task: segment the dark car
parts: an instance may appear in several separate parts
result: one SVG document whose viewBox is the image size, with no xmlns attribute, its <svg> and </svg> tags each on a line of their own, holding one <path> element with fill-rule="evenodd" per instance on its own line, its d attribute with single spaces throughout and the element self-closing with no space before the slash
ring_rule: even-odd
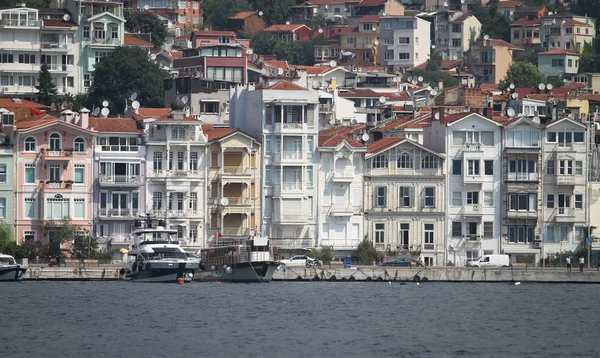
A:
<svg viewBox="0 0 600 358">
<path fill-rule="evenodd" d="M 411 258 L 398 258 L 393 261 L 387 262 L 382 263 L 380 266 L 403 266 L 408 267 L 419 266 L 419 261 Z"/>
</svg>

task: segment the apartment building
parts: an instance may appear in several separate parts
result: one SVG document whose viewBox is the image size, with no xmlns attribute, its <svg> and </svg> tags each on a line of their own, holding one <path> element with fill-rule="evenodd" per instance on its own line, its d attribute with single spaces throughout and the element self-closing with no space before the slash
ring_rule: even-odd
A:
<svg viewBox="0 0 600 358">
<path fill-rule="evenodd" d="M 580 55 L 572 51 L 561 49 L 554 49 L 538 53 L 538 67 L 541 73 L 542 73 L 548 77 L 553 77 L 558 78 L 569 77 L 578 73 Z"/>
<path fill-rule="evenodd" d="M 130 118 L 90 118 L 89 122 L 91 127 L 97 132 L 94 145 L 94 191 L 93 199 L 94 205 L 94 235 L 100 243 L 111 249 L 129 247 L 135 219 L 146 216 L 146 147 L 143 143 L 143 134 L 142 123 Z"/>
<path fill-rule="evenodd" d="M 175 1 L 153 0 L 125 0 L 123 2 L 125 8 L 131 8 L 140 10 L 148 7 L 149 11 L 161 16 L 165 17 L 177 24 L 181 28 L 197 28 L 201 27 L 203 23 L 202 14 L 202 0 L 181 0 Z"/>
<path fill-rule="evenodd" d="M 255 235 L 257 227 L 260 223 L 262 186 L 261 182 L 261 146 L 256 139 L 238 130 L 203 125 L 203 129 L 208 141 L 207 152 L 210 163 L 207 163 L 208 179 L 208 193 L 207 214 L 211 216 L 207 224 L 207 240 L 209 247 L 222 237 L 246 237 Z"/>
<path fill-rule="evenodd" d="M 482 41 L 471 46 L 470 65 L 478 83 L 497 83 L 506 76 L 507 71 L 514 61 L 515 51 L 522 51 L 522 48 L 511 44 L 505 41 L 496 39 L 483 39 Z"/>
<path fill-rule="evenodd" d="M 502 210 L 503 214 L 501 252 L 511 255 L 511 262 L 523 262 L 535 264 L 541 259 L 541 250 L 543 234 L 543 218 L 541 214 L 543 206 L 542 189 L 543 168 L 542 153 L 542 145 L 543 127 L 540 123 L 526 117 L 518 117 L 508 121 L 505 125 L 503 138 L 502 169 Z"/>
<path fill-rule="evenodd" d="M 541 18 L 537 17 L 531 18 L 525 17 L 517 20 L 511 23 L 511 43 L 524 49 L 525 52 L 533 52 L 539 50 L 541 44 L 540 35 L 540 30 Z"/>
<path fill-rule="evenodd" d="M 318 211 L 318 241 L 317 246 L 332 247 L 336 255 L 342 257 L 351 254 L 364 237 L 363 225 L 364 221 L 363 212 L 363 187 L 364 157 L 367 148 L 362 137 L 365 132 L 365 125 L 355 127 L 343 126 L 336 126 L 319 132 Z"/>
<path fill-rule="evenodd" d="M 91 224 L 93 219 L 92 198 L 93 180 L 92 176 L 93 154 L 93 145 L 96 133 L 89 126 L 89 110 L 83 109 L 77 114 L 65 109 L 60 119 L 45 114 L 16 121 L 13 142 L 15 146 L 15 221 L 17 242 L 21 243 L 26 240 L 42 240 L 63 239 L 56 237 L 56 226 L 65 219 L 83 231 L 92 232 Z"/>
<path fill-rule="evenodd" d="M 0 121 L 2 130 L 0 133 L 0 222 L 10 224 L 14 224 L 14 177 L 14 150 L 11 144 L 14 128 L 15 114 L 4 108 L 0 108 Z"/>
<path fill-rule="evenodd" d="M 206 156 L 207 138 L 202 129 L 202 121 L 185 115 L 183 109 L 185 104 L 178 98 L 172 105 L 172 110 L 141 108 L 134 118 L 143 122 L 146 146 L 146 211 L 158 219 L 164 219 L 169 228 L 177 230 L 177 237 L 183 246 L 192 248 L 205 247 L 207 242 L 205 237 L 206 219 L 207 167 Z"/>
<path fill-rule="evenodd" d="M 408 139 L 402 138 L 387 137 L 369 144 L 366 156 L 364 195 L 365 234 L 372 240 L 376 249 L 388 255 L 424 255 L 426 265 L 443 265 L 446 230 L 445 218 L 446 194 L 445 157 L 439 153 Z"/>
<path fill-rule="evenodd" d="M 379 64 L 378 52 L 379 48 L 379 22 L 380 16 L 376 15 L 367 15 L 362 17 L 358 20 L 359 22 L 352 32 L 344 32 L 340 34 L 340 44 L 341 52 L 349 52 L 353 54 L 357 60 L 366 63 L 370 63 L 375 65 Z"/>
<path fill-rule="evenodd" d="M 445 209 L 447 222 L 445 234 L 447 238 L 446 247 L 446 260 L 458 266 L 464 266 L 468 260 L 473 260 L 485 254 L 497 254 L 501 252 L 500 244 L 502 211 L 497 208 L 502 199 L 501 193 L 502 173 L 502 123 L 476 113 L 462 113 L 447 115 L 441 110 L 435 114 L 430 127 L 424 128 L 424 145 L 437 152 L 444 153 L 448 163 L 445 180 L 448 196 Z"/>
<path fill-rule="evenodd" d="M 311 29 L 305 25 L 299 24 L 289 24 L 275 24 L 267 27 L 264 31 L 272 35 L 273 38 L 285 42 L 289 42 L 306 41 L 310 40 L 312 33 Z"/>
<path fill-rule="evenodd" d="M 553 49 L 561 49 L 581 52 L 585 43 L 591 43 L 596 35 L 596 19 L 585 16 L 580 16 L 569 13 L 563 13 L 559 14 L 543 16 L 540 27 L 541 49 L 545 51 Z"/>
<path fill-rule="evenodd" d="M 567 118 L 552 121 L 545 126 L 542 148 L 542 158 L 544 165 L 542 181 L 543 204 L 542 211 L 544 238 L 542 246 L 542 256 L 563 251 L 574 251 L 585 237 L 589 220 L 588 176 L 589 154 L 587 129 L 584 124 Z"/>
<path fill-rule="evenodd" d="M 318 91 L 311 91 L 301 86 L 282 80 L 270 86 L 258 89 L 252 84 L 232 88 L 230 102 L 230 128 L 237 128 L 260 140 L 263 148 L 261 169 L 263 194 L 261 233 L 270 237 L 272 246 L 280 250 L 314 247 L 317 233 L 317 172 L 318 156 L 316 151 L 318 140 L 318 112 L 319 96 Z"/>
<path fill-rule="evenodd" d="M 477 18 L 471 14 L 466 14 L 459 11 L 452 12 L 448 11 L 442 11 L 437 14 L 435 33 L 435 43 L 437 50 L 441 53 L 443 60 L 462 60 L 466 58 L 466 54 L 470 49 L 471 45 L 479 38 L 481 31 L 481 24 Z"/>
<path fill-rule="evenodd" d="M 430 53 L 430 22 L 414 16 L 382 16 L 380 19 L 380 48 L 379 53 L 381 65 L 396 68 L 411 68 L 428 61 Z"/>
<path fill-rule="evenodd" d="M 0 9 L 0 22 L 2 30 L 0 34 L 0 95 L 34 99 L 37 92 L 36 87 L 41 65 L 46 63 L 56 85 L 58 94 L 79 93 L 78 81 L 79 75 L 75 65 L 79 59 L 78 45 L 79 41 L 76 37 L 77 26 L 71 19 L 70 13 L 62 9 L 55 11 L 48 9 L 39 10 L 25 7 Z"/>
<path fill-rule="evenodd" d="M 307 1 L 297 5 L 290 7 L 292 23 L 297 24 L 307 24 L 317 17 L 321 17 L 330 22 L 340 22 L 347 21 L 350 11 L 346 0 L 319 0 L 315 1 Z"/>
</svg>

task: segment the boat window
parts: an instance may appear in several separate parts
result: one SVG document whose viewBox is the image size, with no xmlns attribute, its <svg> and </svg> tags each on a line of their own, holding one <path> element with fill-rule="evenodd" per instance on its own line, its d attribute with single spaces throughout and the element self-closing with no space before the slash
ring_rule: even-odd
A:
<svg viewBox="0 0 600 358">
<path fill-rule="evenodd" d="M 0 257 L 0 263 L 9 264 L 14 264 L 16 263 L 14 259 L 11 257 Z"/>
<path fill-rule="evenodd" d="M 153 248 L 154 253 L 150 254 L 150 256 L 154 259 L 172 258 L 176 258 L 185 259 L 186 257 L 185 253 L 181 252 L 178 248 Z"/>
</svg>

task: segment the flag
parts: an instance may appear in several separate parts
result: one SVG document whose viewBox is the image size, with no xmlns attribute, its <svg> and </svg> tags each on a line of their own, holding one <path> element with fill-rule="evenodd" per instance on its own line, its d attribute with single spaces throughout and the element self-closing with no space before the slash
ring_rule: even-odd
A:
<svg viewBox="0 0 600 358">
<path fill-rule="evenodd" d="M 40 111 L 33 108 L 30 108 L 30 111 L 32 116 L 41 115 L 45 113 L 44 111 Z"/>
<path fill-rule="evenodd" d="M 220 230 L 218 230 L 217 233 L 217 238 L 221 238 L 222 237 L 222 233 L 221 235 Z"/>
</svg>

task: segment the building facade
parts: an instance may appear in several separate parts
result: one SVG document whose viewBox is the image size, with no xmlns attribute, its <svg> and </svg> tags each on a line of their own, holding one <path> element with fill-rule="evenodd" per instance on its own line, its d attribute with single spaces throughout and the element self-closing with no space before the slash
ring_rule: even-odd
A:
<svg viewBox="0 0 600 358">
<path fill-rule="evenodd" d="M 469 61 L 472 70 L 478 83 L 497 83 L 506 76 L 507 71 L 514 61 L 515 51 L 522 51 L 522 49 L 514 45 L 508 43 L 502 40 L 492 39 L 484 39 L 483 41 L 472 46 Z"/>
<path fill-rule="evenodd" d="M 3 108 L 0 108 L 0 121 L 2 130 L 0 133 L 0 222 L 12 225 L 14 222 L 14 177 L 14 148 L 11 143 L 14 130 L 15 114 Z"/>
<path fill-rule="evenodd" d="M 435 32 L 435 43 L 444 60 L 465 60 L 466 54 L 469 50 L 471 45 L 479 38 L 481 31 L 481 24 L 475 16 L 457 11 L 455 12 L 443 11 L 438 13 L 437 18 Z"/>
<path fill-rule="evenodd" d="M 396 68 L 411 68 L 419 65 L 429 60 L 431 43 L 430 40 L 430 23 L 418 17 L 410 16 L 384 16 L 380 18 L 380 40 L 379 38 L 380 49 L 379 53 L 381 65 Z"/>
</svg>

